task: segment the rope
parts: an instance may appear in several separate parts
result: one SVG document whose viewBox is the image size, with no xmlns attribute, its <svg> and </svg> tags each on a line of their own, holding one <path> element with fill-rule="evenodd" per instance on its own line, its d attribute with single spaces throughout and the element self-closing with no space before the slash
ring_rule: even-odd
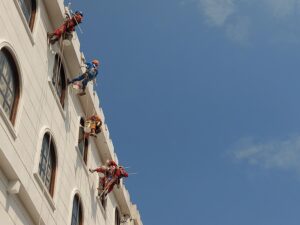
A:
<svg viewBox="0 0 300 225">
<path fill-rule="evenodd" d="M 81 34 L 83 34 L 83 31 L 80 26 L 77 20 L 75 19 L 77 18 L 74 18 L 77 25 L 79 29 Z M 74 14 L 72 10 L 71 9 L 71 2 L 69 2 L 68 5 L 67 9 L 68 7 L 68 9 L 71 13 L 71 15 Z"/>
<path fill-rule="evenodd" d="M 46 160 L 46 167 L 45 176 L 43 182 L 43 186 L 45 183 L 45 182 L 47 174 L 46 174 L 49 162 L 51 147 L 52 136 L 50 132 L 49 134 L 50 135 L 49 144 L 49 149 L 48 154 Z M 43 187 L 42 196 L 42 201 L 39 214 L 39 223 L 38 223 L 39 225 L 41 224 L 42 210 L 43 210 L 45 195 L 44 197 L 46 187 Z M 57 86 L 57 76 L 60 70 L 62 62 L 62 60 L 58 58 L 58 62 L 59 64 L 57 69 L 56 78 L 56 83 L 55 83 Z M 62 38 L 61 36 L 60 41 L 61 49 L 60 47 L 61 54 L 62 56 L 63 52 Z M 55 110 L 52 110 L 51 116 L 50 121 L 51 119 L 50 126 L 51 128 L 52 126 L 53 119 L 52 121 L 53 111 Z"/>
</svg>

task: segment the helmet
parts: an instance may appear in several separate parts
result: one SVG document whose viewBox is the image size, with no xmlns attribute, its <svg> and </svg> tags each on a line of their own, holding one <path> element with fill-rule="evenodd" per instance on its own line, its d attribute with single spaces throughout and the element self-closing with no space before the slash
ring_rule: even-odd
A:
<svg viewBox="0 0 300 225">
<path fill-rule="evenodd" d="M 101 65 L 100 64 L 100 62 L 96 59 L 95 59 L 91 62 L 97 66 Z"/>
<path fill-rule="evenodd" d="M 82 11 L 75 11 L 75 14 L 78 14 L 82 16 L 83 18 L 83 14 Z"/>
</svg>

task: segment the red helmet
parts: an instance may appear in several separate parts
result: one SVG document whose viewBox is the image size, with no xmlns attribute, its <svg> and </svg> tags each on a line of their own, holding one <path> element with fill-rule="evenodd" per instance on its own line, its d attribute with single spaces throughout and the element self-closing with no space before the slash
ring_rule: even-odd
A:
<svg viewBox="0 0 300 225">
<path fill-rule="evenodd" d="M 100 64 L 100 62 L 96 59 L 95 59 L 91 62 L 97 66 L 101 65 Z"/>
</svg>

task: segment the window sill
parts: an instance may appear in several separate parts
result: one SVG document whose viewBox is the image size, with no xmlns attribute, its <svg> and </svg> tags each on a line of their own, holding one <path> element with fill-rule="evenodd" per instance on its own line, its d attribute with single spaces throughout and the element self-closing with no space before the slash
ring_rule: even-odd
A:
<svg viewBox="0 0 300 225">
<path fill-rule="evenodd" d="M 17 136 L 16 131 L 13 125 L 9 119 L 1 106 L 0 107 L 0 116 L 3 120 L 7 127 L 10 133 L 14 140 L 16 140 Z"/>
<path fill-rule="evenodd" d="M 51 80 L 49 79 L 48 78 L 48 83 L 52 92 L 56 102 L 58 106 L 60 112 L 64 120 L 65 118 L 66 120 L 66 114 L 60 102 L 60 100 L 57 95 L 55 88 L 53 85 Z"/>
<path fill-rule="evenodd" d="M 32 33 L 31 29 L 30 28 L 24 15 L 23 14 L 22 10 L 18 2 L 18 0 L 14 0 L 14 2 L 16 6 L 17 10 L 24 25 L 26 31 L 28 35 L 32 45 L 36 44 L 35 43 Z"/>
<path fill-rule="evenodd" d="M 87 176 L 89 176 L 89 172 L 87 166 L 88 165 L 84 162 L 83 157 L 79 149 L 78 145 L 76 145 L 75 148 L 77 152 L 78 156 L 79 157 L 82 164 L 85 172 L 86 172 Z"/>
<path fill-rule="evenodd" d="M 52 197 L 44 184 L 39 174 L 38 173 L 34 173 L 34 176 L 37 182 L 41 188 L 43 193 L 44 193 L 44 195 L 46 198 L 49 204 L 53 211 L 56 209 L 55 204 L 52 198 Z"/>
</svg>

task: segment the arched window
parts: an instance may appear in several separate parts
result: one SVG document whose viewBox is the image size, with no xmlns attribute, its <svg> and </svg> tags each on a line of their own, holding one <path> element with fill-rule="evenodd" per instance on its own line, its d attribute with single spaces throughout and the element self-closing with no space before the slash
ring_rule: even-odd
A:
<svg viewBox="0 0 300 225">
<path fill-rule="evenodd" d="M 36 11 L 36 1 L 34 0 L 18 0 L 20 6 L 28 24 L 32 32 L 32 29 L 33 31 L 35 17 Z"/>
<path fill-rule="evenodd" d="M 39 166 L 39 175 L 50 194 L 53 198 L 55 180 L 56 166 L 56 162 L 55 145 L 52 137 L 48 131 L 44 136 L 43 138 L 40 157 Z"/>
<path fill-rule="evenodd" d="M 64 67 L 62 61 L 62 60 L 56 53 L 55 58 L 55 60 L 54 64 L 53 71 L 52 83 L 55 88 L 57 94 L 60 100 L 62 107 L 64 107 L 65 94 L 66 88 L 66 79 Z"/>
<path fill-rule="evenodd" d="M 87 164 L 87 160 L 88 146 L 88 139 L 85 137 L 84 132 L 85 134 L 84 129 L 84 124 L 85 122 L 83 118 L 81 118 L 80 121 L 79 132 L 78 143 L 78 147 L 82 157 L 83 157 L 83 159 L 85 163 L 86 164 Z"/>
<path fill-rule="evenodd" d="M 72 212 L 71 225 L 83 225 L 83 218 L 82 211 L 82 207 L 79 195 L 77 193 L 74 197 L 73 202 Z"/>
<path fill-rule="evenodd" d="M 0 104 L 6 114 L 9 118 L 12 123 L 13 124 L 14 124 L 16 115 L 18 102 L 20 93 L 19 81 L 19 77 L 17 67 L 11 54 L 5 47 L 0 50 Z"/>
<path fill-rule="evenodd" d="M 116 208 L 115 213 L 115 225 L 120 225 L 121 223 L 121 218 L 120 213 L 118 209 L 119 208 Z"/>
</svg>

